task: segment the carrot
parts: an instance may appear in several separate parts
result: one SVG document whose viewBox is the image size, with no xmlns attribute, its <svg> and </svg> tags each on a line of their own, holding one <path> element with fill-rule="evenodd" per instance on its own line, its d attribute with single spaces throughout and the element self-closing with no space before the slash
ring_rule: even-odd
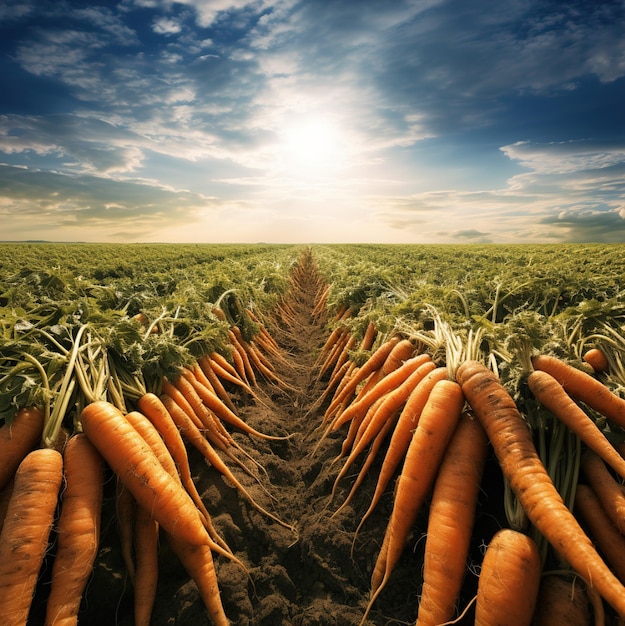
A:
<svg viewBox="0 0 625 626">
<path fill-rule="evenodd" d="M 134 626 L 149 626 L 155 601 L 158 582 L 158 556 L 159 524 L 152 517 L 149 511 L 139 506 L 136 513 L 134 533 L 136 560 L 136 571 L 134 589 Z"/>
<path fill-rule="evenodd" d="M 429 358 L 401 384 L 387 393 L 385 398 L 379 397 L 380 405 L 366 414 L 355 435 L 353 447 L 340 472 L 334 481 L 333 494 L 338 483 L 345 475 L 355 460 L 376 435 L 384 424 L 393 420 L 412 391 L 424 377 L 428 373 L 437 367 Z"/>
<path fill-rule="evenodd" d="M 600 500 L 588 485 L 580 483 L 577 487 L 575 497 L 575 506 L 574 510 L 577 516 L 586 526 L 593 541 L 621 582 L 625 584 L 625 538 L 612 523 L 602 506 Z"/>
<path fill-rule="evenodd" d="M 495 624 L 505 624 L 509 626 L 527 626 L 531 621 L 536 604 L 541 576 L 540 552 L 535 542 L 527 535 L 509 528 L 503 528 L 495 533 L 488 545 L 482 563 L 478 583 L 475 611 L 475 626 L 491 626 Z"/>
<path fill-rule="evenodd" d="M 341 392 L 334 397 L 327 410 L 325 415 L 331 415 L 340 404 L 355 391 L 359 384 L 368 378 L 374 372 L 380 368 L 393 348 L 400 340 L 400 336 L 394 336 L 384 342 L 377 349 L 367 360 L 363 366 L 358 369 L 341 391 Z"/>
<path fill-rule="evenodd" d="M 380 380 L 362 397 L 353 403 L 344 411 L 334 419 L 331 425 L 331 430 L 337 430 L 356 415 L 360 415 L 365 413 L 377 399 L 398 388 L 417 370 L 425 363 L 430 363 L 435 367 L 429 355 L 425 354 L 421 354 L 404 361 L 402 365 L 391 373 Z"/>
<path fill-rule="evenodd" d="M 183 485 L 192 498 L 203 518 L 205 526 L 213 538 L 226 550 L 230 551 L 229 547 L 218 535 L 213 526 L 211 518 L 198 491 L 191 475 L 188 457 L 184 442 L 176 425 L 171 415 L 161 400 L 154 393 L 146 393 L 137 402 L 137 406 L 156 428 L 160 434 L 174 461 Z"/>
<path fill-rule="evenodd" d="M 199 451 L 210 464 L 229 482 L 259 511 L 272 519 L 281 525 L 294 532 L 294 527 L 284 522 L 258 504 L 237 478 L 234 475 L 207 440 L 188 417 L 167 395 L 162 395 L 161 400 L 171 415 L 184 438 Z"/>
<path fill-rule="evenodd" d="M 589 602 L 584 583 L 580 581 L 569 581 L 560 575 L 550 574 L 543 574 L 540 585 L 535 610 L 532 621 L 532 626 L 551 626 L 558 624 L 569 626 L 591 626 L 591 620 Z"/>
<path fill-rule="evenodd" d="M 497 376 L 483 364 L 471 359 L 462 363 L 456 370 L 456 378 L 461 385 L 467 400 L 487 432 L 499 464 L 515 495 L 532 523 L 562 557 L 610 603 L 621 616 L 625 618 L 625 589 L 599 556 L 590 540 L 563 501 L 536 452 L 531 433 L 512 398 L 502 385 Z"/>
<path fill-rule="evenodd" d="M 355 532 L 354 540 L 366 520 L 376 507 L 393 475 L 403 460 L 424 407 L 435 384 L 440 380 L 445 380 L 448 376 L 446 368 L 440 367 L 433 370 L 424 377 L 413 390 L 407 400 L 397 422 L 389 443 L 387 451 L 378 476 L 376 487 L 369 506 L 362 518 Z"/>
<path fill-rule="evenodd" d="M 165 534 L 170 546 L 179 559 L 189 575 L 197 585 L 201 598 L 207 610 L 209 616 L 214 626 L 229 626 L 230 622 L 225 614 L 220 595 L 217 577 L 210 548 L 205 545 L 191 545 L 168 533 Z"/>
<path fill-rule="evenodd" d="M 586 350 L 582 356 L 583 360 L 591 366 L 595 372 L 606 372 L 609 368 L 609 362 L 607 356 L 601 349 L 594 347 Z"/>
<path fill-rule="evenodd" d="M 5 423 L 0 429 L 0 490 L 4 487 L 13 476 L 22 460 L 37 444 L 42 436 L 44 424 L 44 412 L 36 407 L 27 407 L 18 410 L 10 423 Z"/>
<path fill-rule="evenodd" d="M 161 391 L 166 394 L 178 405 L 195 424 L 200 429 L 204 429 L 204 424 L 185 396 L 180 390 L 165 377 L 162 380 Z"/>
<path fill-rule="evenodd" d="M 191 498 L 177 481 L 164 469 L 152 450 L 121 412 L 114 405 L 103 401 L 97 401 L 87 405 L 80 414 L 80 421 L 86 434 L 124 484 L 132 494 L 139 505 L 152 512 L 153 517 L 165 530 L 196 546 L 207 542 L 208 535 L 201 521 L 200 515 Z"/>
<path fill-rule="evenodd" d="M 229 393 L 227 392 L 220 379 L 211 366 L 210 361 L 207 357 L 198 359 L 197 363 L 206 379 L 223 402 L 234 412 L 236 412 L 236 408 Z"/>
<path fill-rule="evenodd" d="M 76 624 L 83 594 L 92 572 L 99 545 L 104 479 L 104 465 L 102 457 L 84 434 L 79 433 L 69 439 L 63 452 L 65 487 L 61 495 L 61 511 L 57 526 L 57 549 L 52 568 L 50 592 L 47 604 L 45 622 L 46 626 Z"/>
<path fill-rule="evenodd" d="M 252 386 L 256 386 L 257 382 L 254 370 L 251 363 L 247 352 L 234 331 L 235 326 L 228 331 L 229 339 L 234 348 L 233 353 L 238 353 L 242 362 L 244 379 Z"/>
<path fill-rule="evenodd" d="M 282 436 L 278 436 L 270 435 L 260 432 L 252 427 L 235 414 L 223 404 L 215 394 L 211 392 L 201 385 L 191 370 L 183 368 L 181 374 L 182 377 L 191 384 L 201 400 L 214 414 L 231 425 L 249 435 L 267 440 L 282 440 L 290 438 L 290 435 Z"/>
<path fill-rule="evenodd" d="M 532 360 L 533 368 L 545 371 L 553 376 L 573 398 L 582 402 L 600 413 L 619 426 L 625 427 L 625 400 L 613 393 L 609 388 L 596 378 L 578 369 L 556 357 L 545 355 L 537 355 Z"/>
<path fill-rule="evenodd" d="M 129 423 L 149 446 L 161 465 L 171 477 L 175 479 L 177 483 L 182 484 L 175 462 L 158 431 L 147 417 L 138 411 L 131 411 L 124 416 Z"/>
<path fill-rule="evenodd" d="M 366 458 L 348 495 L 344 501 L 331 516 L 332 518 L 339 514 L 350 502 L 369 470 L 376 458 L 378 453 L 388 434 L 394 426 L 393 420 L 388 420 L 382 427 L 372 442 Z"/>
<path fill-rule="evenodd" d="M 0 533 L 5 521 L 9 502 L 13 492 L 14 484 L 14 476 L 9 481 L 0 491 Z"/>
<path fill-rule="evenodd" d="M 488 449 L 488 441 L 483 428 L 475 416 L 469 412 L 464 412 L 446 451 L 434 485 L 429 512 L 424 556 L 423 581 L 416 626 L 434 626 L 452 619 L 466 570 L 472 530 L 474 525 L 478 495 Z"/>
<path fill-rule="evenodd" d="M 135 573 L 135 564 L 133 544 L 133 534 L 136 512 L 136 501 L 130 492 L 125 486 L 118 476 L 116 478 L 116 488 L 115 501 L 117 528 L 120 541 L 121 553 L 126 569 L 132 583 L 134 583 Z"/>
<path fill-rule="evenodd" d="M 464 403 L 464 398 L 460 385 L 448 378 L 437 382 L 433 387 L 413 435 L 397 485 L 393 507 L 386 531 L 388 539 L 386 552 L 381 551 L 375 564 L 371 582 L 371 596 L 361 624 L 363 624 L 372 605 L 388 581 L 391 574 L 403 551 L 411 528 L 433 484 L 446 448 L 458 423 Z"/>
<path fill-rule="evenodd" d="M 0 534 L 0 620 L 4 626 L 22 626 L 26 624 L 38 577 L 48 545 L 63 474 L 63 461 L 61 453 L 52 449 L 43 448 L 30 451 L 18 466 L 15 476 L 14 489 L 8 508 L 6 521 Z"/>
<path fill-rule="evenodd" d="M 568 394 L 557 380 L 548 373 L 540 370 L 534 370 L 527 378 L 528 385 L 535 398 L 571 430 L 590 448 L 609 464 L 621 477 L 625 479 L 625 461 L 593 421 L 586 413 Z"/>
<path fill-rule="evenodd" d="M 401 339 L 393 348 L 382 365 L 380 372 L 380 378 L 384 377 L 394 371 L 413 355 L 415 347 L 412 341 L 408 339 Z"/>
<path fill-rule="evenodd" d="M 618 529 L 621 534 L 625 535 L 625 493 L 621 485 L 613 476 L 602 459 L 595 453 L 588 451 L 582 455 L 581 468 L 586 481 L 593 490 L 599 499 L 604 509 L 614 525 Z"/>
</svg>

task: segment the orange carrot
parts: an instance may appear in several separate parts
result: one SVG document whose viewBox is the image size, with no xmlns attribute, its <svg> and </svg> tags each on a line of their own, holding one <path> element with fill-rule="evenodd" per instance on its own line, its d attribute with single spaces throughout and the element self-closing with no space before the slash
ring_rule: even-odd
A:
<svg viewBox="0 0 625 626">
<path fill-rule="evenodd" d="M 229 626 L 230 622 L 225 614 L 219 590 L 217 577 L 210 548 L 206 545 L 193 545 L 183 541 L 179 537 L 166 533 L 167 540 L 189 575 L 195 582 L 213 625 L 218 626 Z"/>
<path fill-rule="evenodd" d="M 133 532 L 136 514 L 136 501 L 130 492 L 125 486 L 118 476 L 116 478 L 116 490 L 115 501 L 117 528 L 120 541 L 121 555 L 125 565 L 130 580 L 134 583 L 135 573 L 135 562 L 133 544 Z"/>
<path fill-rule="evenodd" d="M 366 458 L 348 495 L 344 501 L 330 517 L 334 517 L 348 505 L 362 483 L 372 465 L 376 458 L 379 451 L 386 439 L 388 434 L 392 429 L 394 425 L 393 421 L 388 420 L 382 427 L 372 442 Z"/>
<path fill-rule="evenodd" d="M 456 377 L 462 386 L 466 399 L 485 428 L 503 473 L 530 521 L 555 549 L 584 579 L 588 581 L 621 616 L 625 618 L 625 589 L 599 556 L 592 543 L 560 496 L 535 449 L 531 433 L 512 398 L 502 385 L 497 376 L 483 364 L 472 360 L 464 361 L 457 369 Z"/>
<path fill-rule="evenodd" d="M 197 362 L 204 376 L 213 388 L 222 401 L 234 412 L 236 412 L 236 408 L 229 393 L 227 392 L 220 379 L 211 366 L 210 361 L 207 357 L 199 358 Z"/>
<path fill-rule="evenodd" d="M 571 397 L 584 403 L 597 411 L 619 426 L 625 427 L 625 400 L 618 396 L 599 380 L 556 357 L 545 355 L 537 355 L 532 360 L 533 368 L 545 371 L 552 375 L 564 388 Z"/>
<path fill-rule="evenodd" d="M 154 393 L 146 393 L 137 402 L 138 407 L 159 432 L 174 461 L 183 485 L 192 498 L 202 516 L 205 525 L 211 536 L 218 543 L 226 550 L 231 551 L 223 539 L 219 537 L 213 526 L 211 518 L 198 491 L 191 475 L 188 456 L 184 442 L 178 429 L 171 415 L 161 400 Z"/>
<path fill-rule="evenodd" d="M 14 484 L 14 476 L 9 481 L 0 491 L 0 533 L 5 521 L 9 502 L 13 492 Z"/>
<path fill-rule="evenodd" d="M 359 384 L 365 380 L 382 366 L 392 349 L 400 340 L 400 336 L 394 336 L 384 342 L 377 349 L 367 360 L 363 366 L 358 369 L 343 388 L 340 393 L 335 396 L 326 411 L 326 415 L 331 415 L 338 406 L 355 391 Z"/>
<path fill-rule="evenodd" d="M 386 422 L 393 420 L 412 391 L 427 374 L 437 367 L 428 357 L 422 366 L 413 371 L 403 383 L 389 391 L 385 397 L 379 397 L 380 403 L 375 409 L 367 413 L 355 434 L 353 447 L 334 483 L 333 494 L 339 482 L 346 474 L 352 464 L 368 445 Z"/>
<path fill-rule="evenodd" d="M 595 347 L 587 350 L 582 356 L 583 360 L 591 366 L 595 372 L 606 372 L 609 368 L 609 364 L 607 356 L 601 349 Z"/>
<path fill-rule="evenodd" d="M 377 484 L 370 505 L 362 518 L 355 532 L 355 538 L 366 520 L 371 514 L 377 505 L 396 470 L 401 465 L 424 407 L 434 386 L 438 381 L 446 379 L 448 375 L 446 368 L 440 367 L 429 372 L 410 394 L 399 417 L 389 443 L 387 451 L 379 473 Z"/>
<path fill-rule="evenodd" d="M 488 440 L 479 420 L 469 412 L 464 412 L 446 451 L 435 482 L 430 505 L 424 556 L 423 582 L 416 626 L 434 626 L 452 619 L 467 567 L 467 559 L 474 522 L 478 496 L 488 448 Z"/>
<path fill-rule="evenodd" d="M 200 452 L 209 463 L 225 478 L 258 510 L 281 525 L 294 532 L 294 527 L 284 522 L 258 504 L 237 478 L 225 464 L 221 458 L 207 440 L 183 411 L 178 408 L 174 401 L 165 394 L 160 398 L 172 417 L 184 438 Z"/>
<path fill-rule="evenodd" d="M 397 483 L 393 507 L 386 531 L 388 538 L 386 551 L 381 551 L 375 564 L 371 582 L 371 596 L 361 625 L 365 620 L 371 607 L 386 584 L 404 549 L 411 528 L 432 487 L 445 451 L 459 420 L 464 403 L 464 397 L 460 385 L 448 378 L 437 382 L 434 386 L 418 422 L 407 452 L 403 468 Z"/>
<path fill-rule="evenodd" d="M 0 490 L 4 487 L 13 476 L 22 460 L 36 445 L 42 436 L 44 425 L 44 412 L 36 407 L 26 407 L 17 411 L 10 424 L 6 422 L 0 429 Z"/>
<path fill-rule="evenodd" d="M 63 452 L 65 487 L 61 495 L 61 511 L 57 526 L 57 549 L 52 568 L 50 592 L 47 604 L 45 622 L 46 626 L 58 625 L 67 626 L 76 624 L 83 594 L 92 572 L 99 545 L 104 479 L 104 463 L 101 456 L 85 435 L 79 433 L 69 439 Z"/>
<path fill-rule="evenodd" d="M 234 332 L 233 327 L 228 332 L 229 339 L 234 348 L 233 354 L 237 352 L 242 362 L 244 379 L 252 386 L 256 386 L 257 383 L 255 373 L 246 350 L 240 341 L 236 333 Z"/>
<path fill-rule="evenodd" d="M 601 553 L 621 582 L 625 584 L 625 538 L 612 523 L 602 506 L 598 497 L 588 485 L 579 483 L 576 490 L 574 511 L 588 529 L 590 536 Z"/>
<path fill-rule="evenodd" d="M 206 406 L 218 417 L 231 425 L 247 434 L 261 439 L 272 440 L 281 440 L 290 438 L 290 436 L 278 436 L 270 435 L 260 432 L 252 427 L 235 414 L 213 393 L 208 390 L 199 383 L 191 370 L 183 368 L 181 377 L 188 381 Z"/>
<path fill-rule="evenodd" d="M 356 415 L 361 415 L 365 413 L 377 399 L 399 387 L 417 370 L 426 363 L 428 363 L 435 367 L 429 355 L 425 354 L 421 354 L 404 361 L 402 365 L 377 382 L 366 394 L 354 402 L 344 411 L 336 416 L 331 425 L 331 430 L 337 430 Z"/>
<path fill-rule="evenodd" d="M 150 512 L 139 506 L 137 508 L 134 532 L 136 563 L 136 571 L 134 589 L 134 626 L 149 626 L 155 601 L 158 582 L 158 556 L 159 524 L 152 517 Z"/>
<path fill-rule="evenodd" d="M 534 541 L 528 536 L 522 533 L 508 528 L 504 528 L 495 533 L 488 545 L 483 560 L 480 572 L 475 610 L 475 626 L 491 626 L 495 624 L 505 624 L 511 626 L 526 626 L 531 623 L 537 599 L 541 575 L 541 565 L 539 549 Z"/>
<path fill-rule="evenodd" d="M 602 459 L 595 453 L 588 451 L 582 455 L 581 467 L 585 480 L 593 490 L 601 502 L 602 506 L 615 526 L 621 534 L 625 535 L 625 492 L 620 484 L 613 476 Z"/>
<path fill-rule="evenodd" d="M 0 534 L 0 620 L 3 626 L 22 626 L 26 624 L 38 577 L 48 545 L 63 474 L 63 461 L 61 453 L 52 449 L 43 448 L 29 452 L 19 465 L 15 475 L 14 490 L 9 504 L 6 521 Z"/>
<path fill-rule="evenodd" d="M 398 368 L 414 354 L 415 347 L 412 341 L 408 339 L 401 339 L 393 348 L 382 365 L 380 372 L 380 377 L 383 378 Z"/>
<path fill-rule="evenodd" d="M 538 401 L 579 437 L 587 446 L 595 452 L 625 479 L 625 461 L 589 416 L 568 394 L 557 380 L 548 373 L 540 370 L 534 370 L 527 378 L 529 388 Z"/>
<path fill-rule="evenodd" d="M 192 544 L 199 545 L 207 543 L 208 535 L 203 525 L 198 511 L 189 495 L 175 479 L 167 473 L 149 446 L 115 406 L 105 401 L 97 401 L 87 405 L 80 414 L 80 421 L 86 434 L 124 484 L 132 494 L 139 505 L 152 512 L 154 518 L 166 530 Z"/>
<path fill-rule="evenodd" d="M 591 626 L 591 619 L 588 596 L 583 582 L 578 580 L 570 581 L 559 575 L 551 574 L 547 575 L 543 574 L 541 581 L 535 610 L 532 621 L 532 626 L 552 626 L 557 623 L 567 626 Z"/>
</svg>

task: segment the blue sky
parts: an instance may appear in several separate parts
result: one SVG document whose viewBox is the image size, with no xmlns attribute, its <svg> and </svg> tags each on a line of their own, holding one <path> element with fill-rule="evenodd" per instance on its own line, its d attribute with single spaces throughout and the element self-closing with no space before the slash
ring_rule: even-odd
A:
<svg viewBox="0 0 625 626">
<path fill-rule="evenodd" d="M 131 0 L 92 2 L 57 0 L 0 1 L 0 239 L 69 241 L 487 243 L 625 242 L 625 5 L 624 1 L 493 0 Z"/>
</svg>

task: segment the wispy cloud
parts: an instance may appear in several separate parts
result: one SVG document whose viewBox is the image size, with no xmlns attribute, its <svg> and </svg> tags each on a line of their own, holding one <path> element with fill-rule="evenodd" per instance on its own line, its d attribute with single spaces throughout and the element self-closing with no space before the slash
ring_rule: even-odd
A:
<svg viewBox="0 0 625 626">
<path fill-rule="evenodd" d="M 418 0 L 343 2 L 279 0 L 133 0 L 90 6 L 68 0 L 15 6 L 0 0 L 0 17 L 5 19 L 4 75 L 18 80 L 23 94 L 0 95 L 0 159 L 20 169 L 21 181 L 31 177 L 32 207 L 48 205 L 44 181 L 72 202 L 101 206 L 105 190 L 113 196 L 111 206 L 123 205 L 120 190 L 140 191 L 193 207 L 179 217 L 188 220 L 208 197 L 249 218 L 254 212 L 291 222 L 286 206 L 326 214 L 324 203 L 333 203 L 333 213 L 350 220 L 359 206 L 372 237 L 431 240 L 577 240 L 586 224 L 592 238 L 614 238 L 623 205 L 624 128 L 615 103 L 624 92 L 625 62 L 622 2 L 560 4 L 555 2 L 510 0 L 501 3 Z M 3 176 L 4 210 L 17 206 L 6 168 Z M 74 195 L 80 180 L 91 182 Z M 38 89 L 50 97 L 34 99 Z M 333 136 L 322 147 L 323 133 Z M 132 214 L 120 211 L 117 220 Z"/>
</svg>

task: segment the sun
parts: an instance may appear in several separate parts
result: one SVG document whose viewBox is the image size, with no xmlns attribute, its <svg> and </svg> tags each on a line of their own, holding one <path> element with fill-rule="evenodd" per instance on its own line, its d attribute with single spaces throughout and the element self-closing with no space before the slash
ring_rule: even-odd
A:
<svg viewBox="0 0 625 626">
<path fill-rule="evenodd" d="M 317 175 L 328 174 L 341 168 L 345 165 L 348 155 L 348 144 L 344 135 L 337 123 L 329 117 L 321 116 L 309 116 L 292 120 L 285 124 L 279 134 L 278 151 L 282 167 L 286 171 L 292 173 Z"/>
</svg>

